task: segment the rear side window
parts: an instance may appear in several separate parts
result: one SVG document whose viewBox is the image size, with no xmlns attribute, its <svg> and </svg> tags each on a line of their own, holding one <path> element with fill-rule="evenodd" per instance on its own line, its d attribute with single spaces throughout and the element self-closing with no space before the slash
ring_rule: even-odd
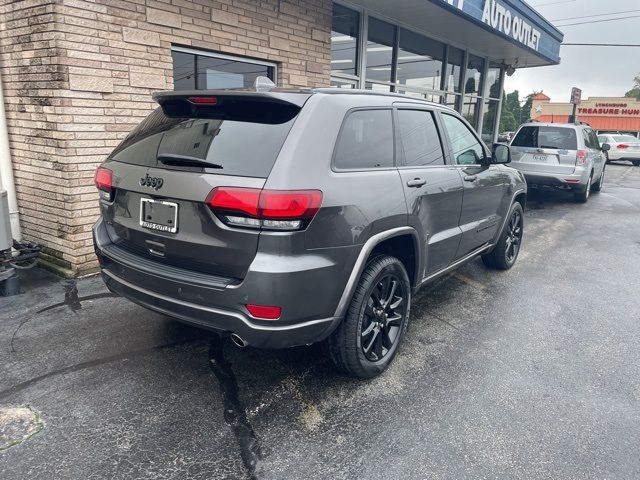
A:
<svg viewBox="0 0 640 480">
<path fill-rule="evenodd" d="M 110 158 L 116 161 L 150 167 L 165 167 L 157 159 L 158 155 L 167 154 L 179 157 L 189 157 L 205 161 L 210 164 L 215 174 L 266 178 L 270 171 L 296 117 L 282 123 L 267 123 L 239 120 L 204 118 L 176 118 L 166 116 L 162 109 L 158 108 L 127 136 L 123 142 L 115 149 Z"/>
<path fill-rule="evenodd" d="M 639 142 L 640 140 L 637 138 L 631 135 L 613 135 L 612 137 L 615 142 Z"/>
<path fill-rule="evenodd" d="M 432 112 L 416 110 L 398 110 L 398 123 L 404 156 L 404 162 L 406 166 L 444 165 L 444 157 L 439 135 Z"/>
<path fill-rule="evenodd" d="M 512 142 L 511 146 L 519 147 L 540 148 L 560 149 L 567 150 L 577 150 L 577 137 L 574 129 L 570 128 L 547 126 L 526 126 L 521 128 Z"/>
<path fill-rule="evenodd" d="M 334 160 L 334 166 L 339 169 L 363 169 L 392 167 L 394 163 L 393 127 L 391 109 L 378 109 L 376 110 L 361 110 L 350 112 L 345 121 L 336 144 Z"/>
</svg>

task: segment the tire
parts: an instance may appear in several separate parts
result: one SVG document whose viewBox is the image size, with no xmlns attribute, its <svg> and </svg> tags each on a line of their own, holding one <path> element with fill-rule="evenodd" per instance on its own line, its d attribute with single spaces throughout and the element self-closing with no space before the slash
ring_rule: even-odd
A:
<svg viewBox="0 0 640 480">
<path fill-rule="evenodd" d="M 509 212 L 509 215 L 502 232 L 499 240 L 494 249 L 489 253 L 482 255 L 482 260 L 485 265 L 490 268 L 502 270 L 509 270 L 515 263 L 518 256 L 522 241 L 524 225 L 524 221 L 523 208 L 519 202 L 514 202 Z"/>
<path fill-rule="evenodd" d="M 392 361 L 397 352 L 407 327 L 411 298 L 411 285 L 406 271 L 403 265 L 397 258 L 386 255 L 379 255 L 369 261 L 361 276 L 352 298 L 345 318 L 326 342 L 331 360 L 338 369 L 352 376 L 362 378 L 371 378 L 383 372 Z M 380 327 L 380 323 L 385 323 L 387 327 Z M 392 281 L 397 282 L 394 289 Z"/>
<path fill-rule="evenodd" d="M 591 188 L 592 192 L 596 193 L 601 192 L 604 181 L 606 168 L 603 168 L 601 175 L 598 180 Z"/>
<path fill-rule="evenodd" d="M 574 198 L 576 202 L 581 203 L 586 203 L 588 200 L 590 195 L 592 182 L 592 176 L 590 176 L 587 185 L 582 189 L 578 191 L 574 192 Z"/>
<path fill-rule="evenodd" d="M 637 167 L 640 166 L 640 160 L 632 160 L 632 164 Z"/>
</svg>

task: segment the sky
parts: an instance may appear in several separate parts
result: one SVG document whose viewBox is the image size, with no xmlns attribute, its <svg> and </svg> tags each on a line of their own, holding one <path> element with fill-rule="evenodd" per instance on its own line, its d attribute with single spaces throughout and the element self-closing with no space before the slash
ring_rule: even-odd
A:
<svg viewBox="0 0 640 480">
<path fill-rule="evenodd" d="M 591 47 L 562 45 L 560 51 L 561 61 L 560 65 L 517 70 L 512 77 L 506 77 L 505 86 L 506 93 L 519 89 L 521 99 L 530 92 L 543 90 L 554 101 L 569 101 L 570 91 L 573 86 L 581 88 L 583 98 L 594 96 L 621 96 L 633 87 L 633 78 L 640 73 L 640 47 Z M 640 0 L 528 0 L 528 3 L 564 33 L 564 42 L 579 43 L 628 43 L 640 44 Z M 622 20 L 561 27 L 562 24 L 602 20 L 619 17 L 626 17 Z M 607 16 L 575 19 L 575 17 L 621 12 L 630 10 L 638 11 Z"/>
</svg>

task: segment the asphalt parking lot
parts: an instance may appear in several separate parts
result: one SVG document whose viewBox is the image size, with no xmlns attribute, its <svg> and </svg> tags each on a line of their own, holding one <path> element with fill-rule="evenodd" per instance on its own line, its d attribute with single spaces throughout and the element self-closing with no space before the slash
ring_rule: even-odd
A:
<svg viewBox="0 0 640 480">
<path fill-rule="evenodd" d="M 554 192 L 532 192 L 526 214 L 524 245 L 515 268 L 507 272 L 487 271 L 478 259 L 422 291 L 414 300 L 408 334 L 400 354 L 384 376 L 363 382 L 336 374 L 317 346 L 275 351 L 244 349 L 214 341 L 205 333 L 150 312 L 108 293 L 98 276 L 69 282 L 35 269 L 23 280 L 28 293 L 0 300 L 0 445 L 0 478 L 265 478 L 468 478 L 639 479 L 640 475 L 640 200 L 640 168 L 609 164 L 604 188 L 584 205 L 574 204 L 572 196 Z"/>
</svg>

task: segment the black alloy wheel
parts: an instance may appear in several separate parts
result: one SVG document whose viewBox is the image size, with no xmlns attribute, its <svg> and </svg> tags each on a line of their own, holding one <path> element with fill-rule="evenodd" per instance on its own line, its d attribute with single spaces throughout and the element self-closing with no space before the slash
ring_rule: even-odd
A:
<svg viewBox="0 0 640 480">
<path fill-rule="evenodd" d="M 511 208 L 499 239 L 495 247 L 488 253 L 482 255 L 482 260 L 486 267 L 504 270 L 510 269 L 516 262 L 522 243 L 524 227 L 524 212 L 521 204 L 516 201 Z"/>
<path fill-rule="evenodd" d="M 397 257 L 379 254 L 369 260 L 355 289 L 345 317 L 325 343 L 330 357 L 337 368 L 350 375 L 361 378 L 371 378 L 383 372 L 392 361 L 399 349 L 407 327 L 410 310 L 411 294 L 411 284 L 404 265 Z"/>
<path fill-rule="evenodd" d="M 507 234 L 505 254 L 506 263 L 513 264 L 518 255 L 522 239 L 523 231 L 523 217 L 522 212 L 516 209 L 512 213 L 507 226 Z"/>
<path fill-rule="evenodd" d="M 372 362 L 377 362 L 386 356 L 399 338 L 407 305 L 405 286 L 397 274 L 387 273 L 379 279 L 372 290 L 366 305 L 361 326 L 361 349 L 366 358 Z"/>
</svg>

